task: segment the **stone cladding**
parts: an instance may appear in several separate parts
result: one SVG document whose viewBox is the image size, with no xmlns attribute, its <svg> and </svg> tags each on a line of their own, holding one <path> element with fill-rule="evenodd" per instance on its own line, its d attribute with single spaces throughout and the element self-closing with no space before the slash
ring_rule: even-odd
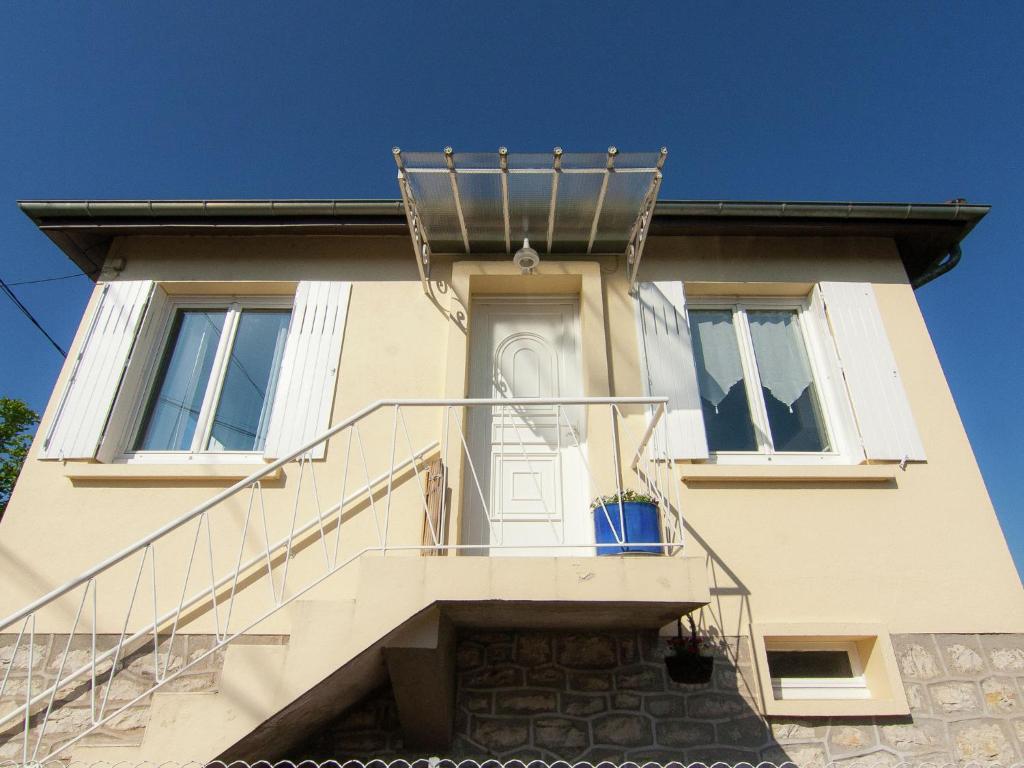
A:
<svg viewBox="0 0 1024 768">
<path fill-rule="evenodd" d="M 910 634 L 892 637 L 911 712 L 906 718 L 766 718 L 760 714 L 748 638 L 725 638 L 718 646 L 714 679 L 706 686 L 679 685 L 667 680 L 664 667 L 665 641 L 653 632 L 605 632 L 467 631 L 460 634 L 457 646 L 457 722 L 451 749 L 443 757 L 588 761 L 790 762 L 806 767 L 911 764 L 1008 765 L 1024 761 L 1024 635 Z M 385 685 L 296 749 L 290 757 L 320 759 L 421 757 L 404 747 L 392 691 Z M 59 691 L 43 740 L 42 755 L 89 720 L 91 701 L 85 685 Z M 119 709 L 148 689 L 154 673 L 151 649 L 144 648 L 120 661 L 110 687 L 107 711 Z M 139 745 L 151 714 L 147 695 L 82 740 L 89 745 Z M 13 654 L 16 636 L 0 636 L 0 676 L 9 674 L 0 709 L 5 713 L 22 701 L 28 682 L 28 642 Z M 224 653 L 217 651 L 163 686 L 160 691 L 182 694 L 216 692 Z M 37 635 L 31 649 L 33 691 L 43 690 L 56 676 L 68 637 Z M 178 669 L 213 648 L 212 636 L 181 635 L 171 649 L 169 670 Z M 0 761 L 19 758 L 22 732 L 16 725 L 0 734 Z M 74 637 L 64 671 L 88 664 L 90 637 Z M 245 642 L 283 643 L 287 637 L 246 637 Z M 98 649 L 113 647 L 116 636 L 100 636 Z M 97 674 L 109 679 L 110 663 L 98 667 Z"/>
<path fill-rule="evenodd" d="M 103 662 L 96 666 L 97 684 L 95 706 L 98 712 L 106 696 L 105 712 L 110 713 L 125 708 L 102 726 L 81 739 L 80 744 L 111 746 L 134 746 L 140 744 L 150 717 L 151 693 L 125 707 L 151 688 L 155 669 L 151 642 L 119 660 L 115 674 L 111 677 L 111 660 Z M 167 642 L 161 643 L 159 668 L 163 678 L 189 663 L 197 662 L 158 690 L 169 693 L 209 693 L 217 690 L 224 657 L 224 649 L 217 650 L 198 661 L 199 657 L 214 647 L 213 635 L 177 635 L 171 647 Z M 52 684 L 61 670 L 64 678 L 92 662 L 91 635 L 74 635 L 67 657 L 68 635 L 35 635 L 31 648 L 32 690 L 34 696 Z M 86 675 L 57 692 L 37 754 L 41 757 L 91 723 L 94 703 Z M 0 714 L 6 714 L 24 703 L 28 685 L 30 650 L 27 636 L 14 654 L 18 635 L 0 635 L 0 681 L 7 674 L 7 682 L 0 700 Z M 23 747 L 23 719 L 0 731 L 0 761 L 21 759 Z M 97 654 L 114 647 L 119 639 L 119 635 L 98 635 L 96 639 Z M 246 642 L 277 644 L 287 641 L 283 636 L 254 636 L 245 638 Z M 30 752 L 34 750 L 39 734 L 39 713 L 33 715 L 30 736 Z"/>
<path fill-rule="evenodd" d="M 760 715 L 748 638 L 727 638 L 719 647 L 713 681 L 707 686 L 678 685 L 666 679 L 663 661 L 667 645 L 653 632 L 607 632 L 573 633 L 510 631 L 461 633 L 457 648 L 458 679 L 456 732 L 450 752 L 442 757 L 558 760 L 692 762 L 792 762 L 810 768 L 934 763 L 1009 765 L 1024 760 L 1024 704 L 1020 701 L 1024 675 L 1024 635 L 896 635 L 892 639 L 912 710 L 910 717 L 771 719 Z M 328 759 L 418 757 L 418 752 L 404 749 L 393 696 L 386 685 L 294 752 L 293 758 Z"/>
</svg>

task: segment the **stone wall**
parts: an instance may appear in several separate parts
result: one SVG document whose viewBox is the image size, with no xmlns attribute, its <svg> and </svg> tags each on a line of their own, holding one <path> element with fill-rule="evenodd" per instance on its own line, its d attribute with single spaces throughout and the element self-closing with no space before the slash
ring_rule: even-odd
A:
<svg viewBox="0 0 1024 768">
<path fill-rule="evenodd" d="M 68 651 L 68 635 L 35 635 L 30 651 L 28 636 L 23 638 L 15 653 L 18 635 L 0 635 L 0 680 L 8 676 L 0 701 L 0 717 L 24 704 L 29 682 L 29 661 L 31 657 L 33 697 L 52 685 L 59 672 L 64 680 L 81 668 L 92 664 L 91 635 L 75 635 Z M 172 644 L 163 641 L 160 646 L 159 668 L 163 677 L 182 669 L 187 663 L 196 663 L 160 688 L 161 692 L 184 693 L 217 691 L 225 650 L 220 649 L 196 661 L 215 646 L 213 635 L 177 635 Z M 152 640 L 119 660 L 115 674 L 111 677 L 111 659 L 96 665 L 97 682 L 95 704 L 98 712 L 106 696 L 105 713 L 117 712 L 152 687 L 155 671 Z M 88 673 L 58 691 L 41 739 L 38 755 L 42 757 L 91 723 L 93 699 Z M 150 717 L 150 693 L 129 706 L 79 742 L 92 745 L 132 746 L 140 744 Z M 21 759 L 24 720 L 20 718 L 0 732 L 0 761 Z M 120 638 L 116 635 L 98 635 L 96 639 L 97 655 L 114 647 Z M 34 750 L 41 728 L 41 714 L 35 707 L 30 734 L 30 752 Z M 287 639 L 279 636 L 252 636 L 246 642 L 281 643 Z"/>
<path fill-rule="evenodd" d="M 935 635 L 897 635 L 892 638 L 912 713 L 912 724 L 883 729 L 883 738 L 889 731 L 889 740 L 897 751 L 919 753 L 934 745 L 944 755 L 961 762 L 973 761 L 1009 764 L 1024 759 L 1024 708 L 1021 701 L 1021 691 L 1024 684 L 1024 635 L 939 634 Z"/>
<path fill-rule="evenodd" d="M 713 682 L 705 686 L 683 686 L 667 680 L 664 670 L 665 643 L 653 632 L 552 633 L 513 631 L 505 632 L 463 632 L 458 639 L 457 724 L 449 757 L 685 762 L 793 761 L 802 766 L 947 762 L 1009 765 L 1024 760 L 1024 635 L 897 635 L 892 638 L 912 714 L 903 718 L 764 718 L 759 711 L 748 639 L 731 637 L 719 645 Z M 404 747 L 392 692 L 384 686 L 294 751 L 293 757 L 323 759 L 425 756 Z M 87 685 L 60 690 L 46 729 L 41 755 L 89 721 L 91 701 Z M 120 661 L 111 685 L 107 711 L 119 709 L 146 690 L 153 680 L 153 655 L 148 645 Z M 85 744 L 138 745 L 150 720 L 148 695 L 84 739 Z M 0 704 L 1 714 L 24 702 L 30 651 L 26 640 L 14 655 L 15 636 L 0 636 L 0 678 L 11 669 Z M 33 691 L 41 691 L 55 679 L 67 641 L 67 636 L 36 636 L 31 649 Z M 164 686 L 163 691 L 184 693 L 217 691 L 224 653 L 218 650 Z M 213 648 L 212 636 L 177 636 L 170 654 L 171 672 Z M 21 756 L 20 722 L 0 734 L 0 761 Z M 64 672 L 90 663 L 90 637 L 74 638 Z M 247 637 L 246 642 L 281 643 L 286 637 Z M 98 649 L 113 647 L 116 636 L 99 636 Z M 104 681 L 109 677 L 109 663 L 97 668 Z"/>
<path fill-rule="evenodd" d="M 713 682 L 706 686 L 682 686 L 666 679 L 662 660 L 667 648 L 654 632 L 552 633 L 522 632 L 466 632 L 458 640 L 457 731 L 448 757 L 610 760 L 794 762 L 802 766 L 951 762 L 1010 765 L 1023 759 L 1024 733 L 1021 688 L 1024 683 L 1024 635 L 900 635 L 893 638 L 913 715 L 901 718 L 864 718 L 766 719 L 759 713 L 748 639 L 732 637 L 720 645 Z M 297 750 L 293 757 L 318 759 L 419 757 L 423 755 L 403 747 L 394 699 L 385 686 Z"/>
</svg>

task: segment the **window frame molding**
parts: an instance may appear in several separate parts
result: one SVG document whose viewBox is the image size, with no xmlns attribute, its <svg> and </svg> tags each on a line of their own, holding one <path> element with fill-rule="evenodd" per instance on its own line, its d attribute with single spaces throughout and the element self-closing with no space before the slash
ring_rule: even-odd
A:
<svg viewBox="0 0 1024 768">
<path fill-rule="evenodd" d="M 125 427 L 117 438 L 117 450 L 112 463 L 130 464 L 264 464 L 264 449 L 249 451 L 212 451 L 200 447 L 208 444 L 214 416 L 223 388 L 229 356 L 228 352 L 233 346 L 241 313 L 247 309 L 293 310 L 294 294 L 244 295 L 226 294 L 170 294 L 143 320 L 156 329 L 147 348 L 138 351 L 144 358 L 144 363 L 134 382 L 128 382 L 124 395 L 115 406 L 131 408 Z M 226 311 L 225 323 L 214 359 L 200 411 L 191 449 L 180 451 L 156 451 L 134 450 L 130 447 L 138 436 L 146 408 L 156 383 L 156 376 L 166 350 L 175 317 L 179 310 L 222 309 Z M 274 394 L 267 392 L 267 396 L 273 406 Z"/>
<path fill-rule="evenodd" d="M 888 628 L 885 624 L 877 622 L 752 622 L 749 626 L 755 672 L 765 715 L 771 716 L 800 717 L 828 717 L 907 716 L 910 712 L 905 689 Z M 859 661 L 869 696 L 854 698 L 776 698 L 768 665 L 767 650 L 785 649 L 791 643 L 802 643 L 804 648 L 825 648 L 834 643 L 853 643 L 856 647 Z"/>
<path fill-rule="evenodd" d="M 840 369 L 829 327 L 822 327 L 811 307 L 811 296 L 763 296 L 716 294 L 687 296 L 686 306 L 687 320 L 694 334 L 689 312 L 696 310 L 730 310 L 733 314 L 733 324 L 744 376 L 744 384 L 754 432 L 759 447 L 757 451 L 713 451 L 709 445 L 709 455 L 705 463 L 728 465 L 845 465 L 862 463 L 863 455 L 859 448 L 857 428 L 851 414 L 849 400 L 844 381 L 828 375 L 828 371 Z M 760 374 L 758 370 L 746 312 L 748 310 L 789 310 L 797 312 L 797 324 L 808 358 L 829 450 L 820 452 L 774 451 L 763 395 L 760 391 Z"/>
</svg>

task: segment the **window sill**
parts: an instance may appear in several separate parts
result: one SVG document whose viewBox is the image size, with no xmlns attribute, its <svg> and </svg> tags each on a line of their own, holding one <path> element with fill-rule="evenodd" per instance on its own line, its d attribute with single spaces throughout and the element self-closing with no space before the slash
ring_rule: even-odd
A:
<svg viewBox="0 0 1024 768">
<path fill-rule="evenodd" d="M 680 466 L 682 481 L 689 485 L 702 483 L 745 482 L 772 483 L 828 482 L 839 483 L 890 483 L 896 480 L 897 467 L 893 465 L 816 465 L 810 466 L 772 465 L 689 464 Z"/>
<path fill-rule="evenodd" d="M 227 485 L 242 480 L 260 469 L 261 465 L 253 463 L 245 464 L 127 464 L 123 463 L 107 464 L 93 463 L 91 464 L 66 464 L 65 476 L 74 483 L 89 482 L 180 481 L 184 483 L 193 482 L 205 483 L 215 482 Z M 264 476 L 263 481 L 275 481 L 282 477 L 283 471 L 280 467 Z"/>
<path fill-rule="evenodd" d="M 902 701 L 886 699 L 799 699 L 778 700 L 771 697 L 765 703 L 765 714 L 771 716 L 802 717 L 838 717 L 905 716 L 909 714 L 909 707 Z"/>
</svg>

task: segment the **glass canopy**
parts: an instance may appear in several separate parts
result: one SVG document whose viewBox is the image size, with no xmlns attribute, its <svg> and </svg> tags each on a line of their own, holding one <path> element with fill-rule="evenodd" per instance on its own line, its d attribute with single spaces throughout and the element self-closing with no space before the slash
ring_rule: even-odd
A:
<svg viewBox="0 0 1024 768">
<path fill-rule="evenodd" d="M 619 153 L 613 146 L 605 153 L 567 153 L 556 147 L 552 153 L 509 153 L 504 147 L 496 153 L 455 153 L 450 147 L 441 152 L 403 152 L 397 147 L 392 151 L 399 170 L 398 179 L 421 274 L 426 283 L 431 255 L 501 254 L 510 255 L 529 237 L 530 245 L 546 257 L 577 255 L 626 255 L 632 285 L 642 251 L 661 180 L 667 149 L 648 153 Z"/>
</svg>

